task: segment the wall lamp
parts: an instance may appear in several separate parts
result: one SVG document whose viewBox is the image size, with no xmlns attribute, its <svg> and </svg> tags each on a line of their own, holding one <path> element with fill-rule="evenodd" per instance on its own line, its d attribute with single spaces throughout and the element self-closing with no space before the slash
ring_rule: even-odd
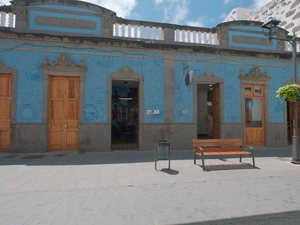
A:
<svg viewBox="0 0 300 225">
<path fill-rule="evenodd" d="M 297 64 L 296 60 L 297 48 L 297 43 L 300 39 L 297 38 L 295 34 L 292 36 L 288 35 L 288 31 L 287 31 L 283 29 L 281 30 L 285 31 L 285 37 L 281 38 L 281 34 L 279 38 L 277 34 L 278 30 L 278 25 L 279 25 L 281 21 L 271 17 L 260 27 L 264 30 L 263 31 L 264 35 L 268 37 L 270 41 L 273 39 L 279 40 L 286 41 L 290 43 L 292 47 L 292 51 L 293 71 L 293 83 L 297 85 Z M 293 127 L 292 148 L 292 163 L 299 164 L 300 164 L 299 155 L 299 146 L 298 125 L 298 106 L 297 102 L 294 103 L 293 123 Z"/>
</svg>

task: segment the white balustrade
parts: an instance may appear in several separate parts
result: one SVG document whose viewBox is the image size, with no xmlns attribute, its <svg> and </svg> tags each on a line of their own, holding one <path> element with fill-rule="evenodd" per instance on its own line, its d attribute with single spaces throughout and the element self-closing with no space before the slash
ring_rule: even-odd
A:
<svg viewBox="0 0 300 225">
<path fill-rule="evenodd" d="M 15 15 L 12 13 L 0 12 L 0 26 L 3 27 L 13 27 L 14 29 L 15 25 Z"/>
<path fill-rule="evenodd" d="M 143 39 L 162 40 L 164 40 L 164 32 L 162 28 L 162 27 L 141 26 L 137 25 L 125 24 L 121 24 L 115 23 L 114 26 L 114 31 L 113 36 L 130 38 Z"/>
<path fill-rule="evenodd" d="M 182 30 L 176 29 L 174 34 L 175 42 L 193 43 L 198 44 L 204 44 L 217 45 L 221 44 L 219 42 L 218 35 L 217 33 L 198 31 Z"/>
</svg>

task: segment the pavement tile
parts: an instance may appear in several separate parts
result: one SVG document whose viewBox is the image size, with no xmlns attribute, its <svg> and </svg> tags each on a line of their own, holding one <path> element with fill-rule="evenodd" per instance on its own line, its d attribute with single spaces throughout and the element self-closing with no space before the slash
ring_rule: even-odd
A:
<svg viewBox="0 0 300 225">
<path fill-rule="evenodd" d="M 243 164 L 239 163 L 237 158 L 210 158 L 205 161 L 210 171 L 203 172 L 197 159 L 197 165 L 193 165 L 193 152 L 189 150 L 171 151 L 171 170 L 167 169 L 168 161 L 158 161 L 158 170 L 154 170 L 154 152 L 144 151 L 115 151 L 111 152 L 78 154 L 73 152 L 53 153 L 43 153 L 44 157 L 26 157 L 31 154 L 8 155 L 0 153 L 0 224 L 32 224 L 72 225 L 77 224 L 97 225 L 118 224 L 160 225 L 164 224 L 205 225 L 232 225 L 295 224 L 299 225 L 300 217 L 300 166 L 290 163 L 291 155 L 291 150 L 287 148 L 275 149 L 262 148 L 255 150 L 257 168 L 253 169 L 249 164 L 252 159 L 243 158 Z"/>
</svg>

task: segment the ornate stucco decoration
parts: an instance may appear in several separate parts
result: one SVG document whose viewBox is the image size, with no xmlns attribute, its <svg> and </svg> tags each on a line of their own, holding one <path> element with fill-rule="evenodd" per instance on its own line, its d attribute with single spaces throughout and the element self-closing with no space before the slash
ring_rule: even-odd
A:
<svg viewBox="0 0 300 225">
<path fill-rule="evenodd" d="M 258 81 L 256 80 L 263 81 L 267 81 L 271 79 L 271 77 L 269 75 L 268 71 L 265 71 L 263 74 L 258 67 L 255 67 L 249 74 L 245 74 L 244 71 L 244 69 L 240 69 L 240 79 L 243 80 L 253 80 Z"/>
<path fill-rule="evenodd" d="M 54 75 L 58 75 L 75 76 L 79 76 L 83 77 L 84 73 L 87 69 L 85 65 L 85 60 L 82 58 L 79 65 L 72 62 L 71 61 L 66 54 L 62 53 L 60 56 L 57 60 L 53 62 L 49 62 L 49 60 L 48 56 L 45 56 L 44 59 L 43 64 L 40 65 L 43 70 L 52 71 L 48 74 Z"/>
<path fill-rule="evenodd" d="M 66 56 L 68 55 L 62 54 L 57 61 L 50 63 L 50 65 L 55 66 L 70 66 L 75 67 L 76 65 L 72 63 L 68 57 Z"/>
<path fill-rule="evenodd" d="M 112 77 L 115 78 L 141 78 L 142 76 L 136 73 L 129 67 L 123 67 L 116 72 L 111 74 Z"/>
<path fill-rule="evenodd" d="M 66 54 L 61 54 L 61 55 L 58 59 L 58 60 L 51 63 L 49 63 L 49 59 L 47 55 L 46 57 L 45 55 L 43 65 L 60 66 L 68 67 L 72 67 L 85 66 L 85 61 L 83 57 L 80 62 L 82 63 L 79 65 L 75 65 L 77 64 L 72 63 Z"/>
<path fill-rule="evenodd" d="M 209 71 L 206 72 L 202 74 L 204 75 L 202 75 L 197 78 L 197 81 L 214 82 L 212 83 L 221 83 L 224 81 L 220 78 L 219 78 L 213 73 Z"/>
</svg>

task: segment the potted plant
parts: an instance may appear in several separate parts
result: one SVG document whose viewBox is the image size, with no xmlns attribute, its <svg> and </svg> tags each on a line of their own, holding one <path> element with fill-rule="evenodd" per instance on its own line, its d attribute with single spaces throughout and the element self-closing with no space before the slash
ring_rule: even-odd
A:
<svg viewBox="0 0 300 225">
<path fill-rule="evenodd" d="M 293 84 L 289 85 L 285 85 L 279 88 L 276 92 L 277 95 L 275 96 L 281 98 L 287 101 L 294 102 L 296 102 L 300 96 L 299 87 L 297 84 Z"/>
</svg>

